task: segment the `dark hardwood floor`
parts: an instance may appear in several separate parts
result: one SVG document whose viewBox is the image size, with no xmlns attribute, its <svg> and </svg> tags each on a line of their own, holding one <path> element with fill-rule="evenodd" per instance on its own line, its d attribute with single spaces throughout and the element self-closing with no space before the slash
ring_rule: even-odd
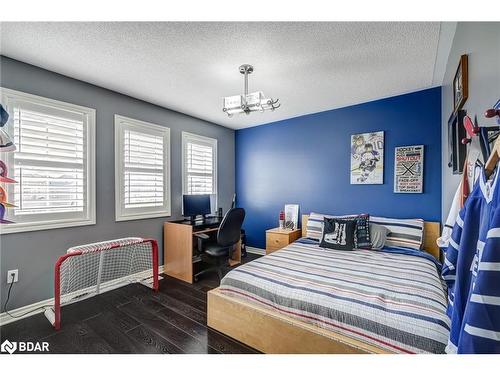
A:
<svg viewBox="0 0 500 375">
<path fill-rule="evenodd" d="M 140 284 L 132 284 L 62 308 L 62 326 L 60 331 L 55 331 L 42 313 L 0 327 L 0 343 L 7 339 L 11 341 L 45 341 L 49 343 L 50 353 L 187 353 L 191 354 L 208 353 L 257 353 L 257 351 L 206 326 L 206 292 L 219 284 L 216 274 L 206 274 L 199 282 L 192 285 L 164 275 L 164 279 L 160 281 L 160 293 L 154 293 L 148 288 Z M 249 253 L 244 262 L 251 261 L 259 256 Z"/>
</svg>

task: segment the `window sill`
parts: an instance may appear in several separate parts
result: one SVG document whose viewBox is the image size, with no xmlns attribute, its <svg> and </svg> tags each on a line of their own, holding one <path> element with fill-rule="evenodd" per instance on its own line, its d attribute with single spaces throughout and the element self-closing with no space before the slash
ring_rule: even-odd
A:
<svg viewBox="0 0 500 375">
<path fill-rule="evenodd" d="M 123 215 L 125 214 L 120 215 L 116 215 L 115 220 L 116 222 L 127 221 L 145 219 L 157 218 L 162 217 L 168 217 L 172 216 L 170 211 L 166 211 L 164 212 L 160 212 L 144 214 L 135 214 Z"/>
<path fill-rule="evenodd" d="M 3 224 L 0 228 L 0 234 L 10 234 L 26 232 L 47 230 L 72 227 L 92 225 L 96 224 L 96 219 L 90 219 L 88 220 L 77 220 L 79 221 L 67 220 L 55 221 L 43 223 L 35 224 L 37 223 L 25 223 Z"/>
</svg>

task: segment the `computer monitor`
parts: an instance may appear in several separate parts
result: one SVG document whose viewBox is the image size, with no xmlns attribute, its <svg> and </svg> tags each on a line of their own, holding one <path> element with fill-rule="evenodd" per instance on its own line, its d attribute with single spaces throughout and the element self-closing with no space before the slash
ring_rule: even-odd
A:
<svg viewBox="0 0 500 375">
<path fill-rule="evenodd" d="M 185 217 L 189 216 L 193 222 L 197 215 L 206 215 L 211 213 L 211 198 L 210 194 L 201 194 L 199 195 L 183 195 L 183 214 Z"/>
</svg>

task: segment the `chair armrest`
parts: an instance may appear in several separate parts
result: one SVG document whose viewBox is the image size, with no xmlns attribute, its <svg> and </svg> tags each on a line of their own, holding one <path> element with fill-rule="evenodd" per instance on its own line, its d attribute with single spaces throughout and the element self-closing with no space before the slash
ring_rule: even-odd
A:
<svg viewBox="0 0 500 375">
<path fill-rule="evenodd" d="M 203 233 L 196 234 L 195 232 L 194 236 L 197 238 L 198 242 L 198 252 L 200 253 L 204 252 L 203 245 L 204 241 L 210 238 L 207 234 Z"/>
</svg>

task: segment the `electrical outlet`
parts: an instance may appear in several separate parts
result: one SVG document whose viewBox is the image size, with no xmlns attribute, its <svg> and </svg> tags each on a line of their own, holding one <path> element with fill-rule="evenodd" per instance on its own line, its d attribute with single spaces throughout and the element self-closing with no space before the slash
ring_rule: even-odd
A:
<svg viewBox="0 0 500 375">
<path fill-rule="evenodd" d="M 10 284 L 13 282 L 18 282 L 18 269 L 14 269 L 16 270 L 9 270 L 7 273 L 7 283 Z"/>
</svg>

